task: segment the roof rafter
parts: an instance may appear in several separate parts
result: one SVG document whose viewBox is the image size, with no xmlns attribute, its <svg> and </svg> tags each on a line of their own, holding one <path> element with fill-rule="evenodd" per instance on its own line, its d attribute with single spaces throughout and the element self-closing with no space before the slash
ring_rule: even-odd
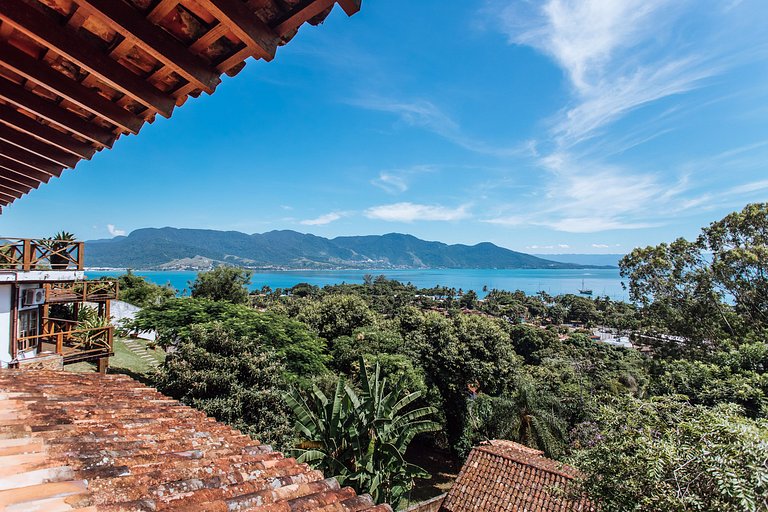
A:
<svg viewBox="0 0 768 512">
<path fill-rule="evenodd" d="M 245 4 L 240 0 L 196 0 L 201 5 L 222 21 L 228 22 L 233 33 L 239 38 L 251 49 L 265 60 L 270 61 L 274 58 L 280 40 L 277 34 L 265 23 Z"/>
<path fill-rule="evenodd" d="M 110 147 L 116 137 L 111 131 L 91 123 L 71 112 L 62 108 L 58 104 L 45 99 L 25 89 L 20 85 L 0 77 L 0 98 L 12 104 L 25 109 L 48 121 L 77 134 L 102 146 Z"/>
<path fill-rule="evenodd" d="M 208 65 L 204 60 L 189 52 L 187 48 L 164 30 L 143 17 L 137 10 L 123 1 L 109 0 L 76 0 L 81 7 L 92 11 L 112 28 L 132 43 L 139 46 L 155 58 L 201 89 L 211 93 L 220 82 L 219 74 Z"/>
<path fill-rule="evenodd" d="M 339 4 L 348 16 L 351 16 L 359 12 L 361 8 L 362 0 L 338 0 Z"/>
<path fill-rule="evenodd" d="M 336 0 L 320 0 L 318 1 L 306 0 L 286 16 L 273 26 L 276 33 L 281 36 L 289 33 L 299 28 L 303 23 L 316 16 L 335 5 Z"/>
<path fill-rule="evenodd" d="M 85 159 L 90 159 L 97 149 L 53 128 L 38 122 L 34 119 L 17 111 L 7 105 L 0 104 L 0 122 L 12 127 L 17 130 L 27 134 L 79 157 Z"/>
<path fill-rule="evenodd" d="M 5 157 L 18 163 L 51 176 L 59 176 L 63 170 L 64 166 L 59 165 L 10 143 L 0 139 L 0 155 Z"/>
<path fill-rule="evenodd" d="M 136 134 L 143 124 L 143 120 L 105 98 L 93 90 L 47 66 L 41 66 L 38 60 L 10 45 L 5 43 L 0 43 L 0 64 L 57 95 L 62 97 L 84 109 L 110 122 L 131 133 Z"/>
<path fill-rule="evenodd" d="M 17 146 L 36 155 L 40 156 L 56 164 L 72 168 L 80 161 L 79 157 L 43 142 L 36 138 L 22 132 L 16 130 L 4 124 L 0 124 L 0 139 Z"/>
<path fill-rule="evenodd" d="M 93 74 L 109 85 L 129 96 L 140 103 L 164 116 L 169 118 L 175 104 L 171 98 L 114 60 L 79 36 L 76 31 L 59 24 L 44 14 L 20 0 L 3 0 L 3 8 L 0 12 L 0 18 L 38 43 L 49 48 Z"/>
<path fill-rule="evenodd" d="M 36 189 L 40 182 L 47 183 L 51 177 L 49 174 L 38 171 L 5 157 L 0 154 L 0 176 L 4 176 L 23 184 L 32 186 Z"/>
<path fill-rule="evenodd" d="M 4 169 L 0 169 L 0 186 L 1 186 L 9 190 L 12 190 L 19 193 L 20 195 L 19 197 L 27 193 L 34 188 L 30 185 L 23 185 L 4 176 L 3 175 Z"/>
</svg>

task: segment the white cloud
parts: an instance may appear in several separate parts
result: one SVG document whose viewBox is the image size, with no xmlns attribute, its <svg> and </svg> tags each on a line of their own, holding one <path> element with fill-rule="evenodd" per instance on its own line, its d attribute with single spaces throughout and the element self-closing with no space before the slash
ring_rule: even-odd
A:
<svg viewBox="0 0 768 512">
<path fill-rule="evenodd" d="M 596 244 L 594 243 L 590 245 L 594 248 L 609 248 L 610 246 L 611 245 L 605 244 Z"/>
<path fill-rule="evenodd" d="M 403 202 L 392 204 L 373 207 L 365 211 L 366 218 L 394 222 L 433 221 L 452 221 L 465 219 L 470 216 L 468 205 L 462 205 L 456 208 L 449 208 L 438 205 L 430 205 L 416 204 L 408 202 Z"/>
<path fill-rule="evenodd" d="M 701 85 L 703 80 L 718 73 L 713 57 L 678 51 L 670 53 L 664 43 L 666 35 L 672 32 L 671 27 L 681 16 L 690 2 L 685 0 L 549 0 L 544 3 L 519 2 L 502 8 L 499 17 L 502 29 L 512 43 L 530 46 L 549 56 L 562 68 L 573 87 L 576 102 L 561 113 L 554 123 L 553 134 L 561 145 L 569 146 L 593 137 L 599 129 L 617 120 L 633 110 L 662 98 L 689 91 Z"/>
<path fill-rule="evenodd" d="M 125 230 L 116 228 L 116 226 L 112 224 L 107 224 L 107 228 L 110 235 L 114 237 L 119 236 L 123 236 L 127 235 Z"/>
<path fill-rule="evenodd" d="M 382 189 L 387 192 L 392 194 L 405 192 L 409 188 L 404 178 L 387 172 L 381 172 L 378 178 L 371 181 L 371 184 Z"/>
<path fill-rule="evenodd" d="M 322 215 L 316 218 L 303 220 L 298 223 L 305 225 L 311 226 L 326 225 L 338 220 L 342 218 L 343 214 L 340 212 L 330 212 L 330 213 Z"/>
</svg>

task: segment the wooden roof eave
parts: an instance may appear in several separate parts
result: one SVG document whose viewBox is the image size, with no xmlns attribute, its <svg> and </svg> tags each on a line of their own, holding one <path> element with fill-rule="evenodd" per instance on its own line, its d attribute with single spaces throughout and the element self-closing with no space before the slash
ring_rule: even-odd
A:
<svg viewBox="0 0 768 512">
<path fill-rule="evenodd" d="M 110 147 L 121 134 L 137 134 L 145 122 L 152 122 L 157 114 L 167 117 L 190 96 L 213 92 L 221 81 L 222 72 L 234 77 L 249 57 L 272 60 L 278 47 L 291 39 L 304 22 L 319 23 L 338 3 L 349 16 L 360 10 L 360 0 L 302 0 L 295 2 L 273 0 L 157 0 L 146 10 L 138 0 L 0 0 L 0 206 L 6 205 L 63 172 L 64 168 L 74 168 L 81 159 L 89 159 L 99 150 Z"/>
</svg>

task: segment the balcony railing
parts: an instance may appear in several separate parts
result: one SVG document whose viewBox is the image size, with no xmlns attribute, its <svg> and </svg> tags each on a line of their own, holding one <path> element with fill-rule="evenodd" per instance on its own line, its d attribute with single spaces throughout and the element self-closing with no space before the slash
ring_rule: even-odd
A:
<svg viewBox="0 0 768 512">
<path fill-rule="evenodd" d="M 96 280 L 90 281 L 45 283 L 46 297 L 46 303 L 50 304 L 59 303 L 86 302 L 101 302 L 109 300 L 117 299 L 119 288 L 117 280 Z"/>
<path fill-rule="evenodd" d="M 9 270 L 31 271 L 36 270 L 82 270 L 84 266 L 84 243 L 80 241 L 48 239 L 0 238 L 0 271 Z"/>
<path fill-rule="evenodd" d="M 20 352 L 36 347 L 41 351 L 52 351 L 63 356 L 64 364 L 96 359 L 113 354 L 113 340 L 114 328 L 110 325 L 93 328 L 79 328 L 77 321 L 51 318 L 45 318 L 43 322 L 43 333 L 38 335 L 21 337 L 17 338 L 17 350 Z"/>
</svg>

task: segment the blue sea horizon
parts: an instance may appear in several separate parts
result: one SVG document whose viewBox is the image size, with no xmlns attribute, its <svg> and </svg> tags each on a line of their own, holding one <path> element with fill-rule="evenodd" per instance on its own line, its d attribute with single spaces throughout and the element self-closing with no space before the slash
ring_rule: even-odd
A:
<svg viewBox="0 0 768 512">
<path fill-rule="evenodd" d="M 474 290 L 482 299 L 486 294 L 482 288 L 513 291 L 520 290 L 530 295 L 543 291 L 552 295 L 577 294 L 582 287 L 593 290 L 593 296 L 607 296 L 615 300 L 628 300 L 628 292 L 623 289 L 618 269 L 420 269 L 416 270 L 388 270 L 288 271 L 254 272 L 250 290 L 257 290 L 266 285 L 273 289 L 280 288 L 286 289 L 303 282 L 322 287 L 328 285 L 346 283 L 350 284 L 363 283 L 365 275 L 383 275 L 390 279 L 412 284 L 420 288 L 430 288 L 438 285 L 465 291 Z M 136 275 L 143 276 L 151 282 L 162 285 L 169 284 L 181 295 L 188 293 L 190 283 L 196 278 L 197 271 L 134 271 Z M 86 275 L 90 280 L 108 276 L 116 277 L 126 272 L 121 270 L 106 271 L 86 271 Z"/>
</svg>

